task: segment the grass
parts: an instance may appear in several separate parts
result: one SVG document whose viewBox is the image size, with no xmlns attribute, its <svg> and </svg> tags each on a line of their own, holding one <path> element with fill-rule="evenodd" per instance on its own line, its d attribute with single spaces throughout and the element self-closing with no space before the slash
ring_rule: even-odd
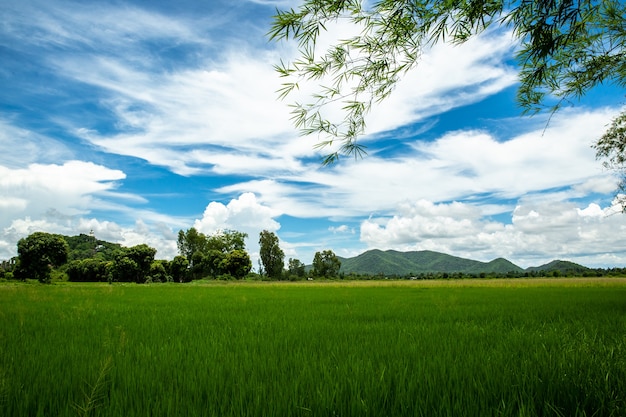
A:
<svg viewBox="0 0 626 417">
<path fill-rule="evenodd" d="M 208 285 L 0 285 L 0 416 L 358 416 L 626 416 L 626 281 L 618 279 L 553 280 L 503 280 L 349 283 L 302 283 L 298 284 L 248 283 Z"/>
</svg>

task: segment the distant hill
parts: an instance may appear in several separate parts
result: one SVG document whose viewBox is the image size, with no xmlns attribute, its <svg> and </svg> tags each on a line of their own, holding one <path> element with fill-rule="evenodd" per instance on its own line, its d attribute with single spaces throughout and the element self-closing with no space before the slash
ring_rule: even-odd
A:
<svg viewBox="0 0 626 417">
<path fill-rule="evenodd" d="M 347 274 L 352 273 L 370 275 L 396 275 L 401 276 L 426 273 L 452 273 L 459 272 L 471 274 L 477 274 L 482 272 L 504 274 L 511 272 L 521 273 L 525 271 L 520 267 L 503 258 L 499 258 L 487 263 L 458 257 L 434 251 L 420 251 L 402 252 L 391 250 L 384 251 L 378 250 L 370 250 L 352 258 L 340 258 L 342 265 L 340 271 Z"/>
<path fill-rule="evenodd" d="M 524 269 L 503 258 L 498 258 L 488 262 L 483 262 L 454 256 L 434 251 L 417 251 L 403 252 L 392 250 L 385 251 L 374 249 L 365 252 L 355 257 L 349 258 L 339 258 L 341 262 L 340 272 L 347 274 L 402 276 L 435 273 L 453 273 L 476 274 L 482 273 L 504 275 L 510 273 L 521 274 L 528 272 L 543 273 L 557 271 L 564 275 L 569 274 L 579 274 L 590 271 L 589 268 L 567 261 L 556 260 L 541 266 Z"/>
<path fill-rule="evenodd" d="M 591 271 L 591 269 L 587 267 L 568 261 L 559 260 L 555 260 L 551 262 L 537 267 L 533 267 L 527 268 L 527 272 L 539 272 L 550 271 L 548 272 L 559 271 L 562 275 L 571 274 L 582 274 Z"/>
<path fill-rule="evenodd" d="M 62 236 L 68 244 L 69 248 L 68 260 L 77 260 L 90 258 L 94 258 L 107 261 L 114 259 L 115 253 L 121 250 L 122 246 L 119 244 L 97 239 L 92 235 L 81 234 L 76 236 Z"/>
</svg>

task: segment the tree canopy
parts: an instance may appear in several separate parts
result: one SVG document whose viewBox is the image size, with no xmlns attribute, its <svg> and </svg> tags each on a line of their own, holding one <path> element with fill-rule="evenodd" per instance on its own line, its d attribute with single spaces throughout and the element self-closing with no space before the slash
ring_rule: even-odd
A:
<svg viewBox="0 0 626 417">
<path fill-rule="evenodd" d="M 341 262 L 332 250 L 323 250 L 325 251 L 315 253 L 312 266 L 313 268 L 312 272 L 314 276 L 323 277 L 332 277 L 337 276 L 341 267 Z"/>
<path fill-rule="evenodd" d="M 250 272 L 252 265 L 248 254 L 245 249 L 245 241 L 247 234 L 242 232 L 231 230 L 220 231 L 212 235 L 207 236 L 192 227 L 186 231 L 179 230 L 177 243 L 180 255 L 187 260 L 191 275 L 181 276 L 180 280 L 199 279 L 205 276 L 216 277 L 225 274 L 240 279 Z"/>
<path fill-rule="evenodd" d="M 51 278 L 50 275 L 52 267 L 58 266 L 66 262 L 68 257 L 69 248 L 67 243 L 61 235 L 42 232 L 35 232 L 27 237 L 19 240 L 17 245 L 17 249 L 19 256 L 20 274 L 23 278 L 30 277 L 37 279 L 43 283 L 49 283 Z"/>
<path fill-rule="evenodd" d="M 273 278 L 280 278 L 283 273 L 284 265 L 284 251 L 280 248 L 278 236 L 272 232 L 263 229 L 259 236 L 260 256 L 263 267 L 268 277 Z"/>
<path fill-rule="evenodd" d="M 325 158 L 324 163 L 333 163 L 341 154 L 358 156 L 364 153 L 364 147 L 357 140 L 365 131 L 365 116 L 372 106 L 389 95 L 404 73 L 417 65 L 424 50 L 437 42 L 463 43 L 496 24 L 511 31 L 520 44 L 516 57 L 520 67 L 520 83 L 517 98 L 525 112 L 536 112 L 546 108 L 555 111 L 565 102 L 581 97 L 598 84 L 612 82 L 622 87 L 626 86 L 626 3 L 616 0 L 383 0 L 372 2 L 357 0 L 305 0 L 299 8 L 276 12 L 269 35 L 272 40 L 296 40 L 301 56 L 292 62 L 281 62 L 275 68 L 286 80 L 279 92 L 282 99 L 288 96 L 303 82 L 313 81 L 321 84 L 309 103 L 293 103 L 293 120 L 302 133 L 320 135 L 319 147 L 340 143 L 340 147 Z M 320 34 L 331 24 L 338 21 L 347 22 L 355 26 L 357 35 L 337 41 L 324 51 L 317 51 Z M 330 120 L 322 110 L 326 105 L 340 103 L 345 114 L 342 120 Z"/>
<path fill-rule="evenodd" d="M 596 154 L 598 158 L 605 159 L 604 165 L 606 168 L 614 170 L 622 174 L 618 186 L 619 202 L 622 207 L 622 211 L 626 212 L 626 176 L 626 112 L 623 112 L 615 118 L 614 118 L 606 132 L 595 144 Z"/>
</svg>

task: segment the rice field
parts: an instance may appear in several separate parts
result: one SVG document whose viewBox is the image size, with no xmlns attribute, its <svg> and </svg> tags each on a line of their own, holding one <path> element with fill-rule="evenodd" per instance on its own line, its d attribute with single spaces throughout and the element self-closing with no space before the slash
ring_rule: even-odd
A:
<svg viewBox="0 0 626 417">
<path fill-rule="evenodd" d="M 0 416 L 501 416 L 626 416 L 626 279 L 602 279 L 436 281 L 344 283 L 266 283 L 118 285 L 84 284 L 46 285 L 0 284 Z"/>
</svg>

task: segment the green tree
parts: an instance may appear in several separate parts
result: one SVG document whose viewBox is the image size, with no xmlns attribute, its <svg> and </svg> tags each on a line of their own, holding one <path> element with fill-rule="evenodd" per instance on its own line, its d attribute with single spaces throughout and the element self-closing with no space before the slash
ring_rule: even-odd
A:
<svg viewBox="0 0 626 417">
<path fill-rule="evenodd" d="M 234 230 L 224 230 L 207 237 L 207 249 L 217 250 L 226 253 L 236 250 L 245 250 L 245 239 L 249 236 L 245 233 Z"/>
<path fill-rule="evenodd" d="M 375 103 L 387 97 L 404 74 L 419 63 L 422 50 L 439 41 L 460 44 L 481 33 L 494 24 L 510 30 L 520 43 L 516 54 L 520 68 L 520 82 L 517 99 L 526 112 L 535 112 L 545 108 L 555 110 L 572 98 L 579 98 L 598 84 L 613 82 L 622 87 L 626 85 L 626 2 L 615 0 L 385 0 L 370 2 L 359 0 L 305 0 L 297 10 L 277 11 L 269 35 L 272 40 L 294 40 L 299 44 L 300 57 L 292 62 L 282 62 L 275 68 L 286 81 L 279 92 L 282 99 L 298 88 L 301 82 L 315 81 L 320 83 L 319 91 L 314 94 L 311 102 L 293 104 L 294 121 L 304 134 L 318 134 L 322 139 L 319 145 L 324 146 L 339 140 L 340 149 L 326 157 L 325 163 L 333 162 L 342 154 L 360 156 L 365 150 L 356 140 L 365 130 L 365 115 Z M 320 54 L 316 49 L 319 37 L 328 25 L 339 20 L 353 24 L 357 35 L 338 41 Z M 322 109 L 327 104 L 341 102 L 346 115 L 342 120 L 329 120 Z"/>
<path fill-rule="evenodd" d="M 221 250 L 216 249 L 212 249 L 207 251 L 203 258 L 202 266 L 201 267 L 203 275 L 212 277 L 214 278 L 225 273 L 224 267 L 224 263 L 227 253 Z"/>
<path fill-rule="evenodd" d="M 51 272 L 52 268 L 57 267 L 67 262 L 69 249 L 66 241 L 61 235 L 42 232 L 35 232 L 27 237 L 19 240 L 17 246 L 20 268 L 19 275 L 23 278 L 29 277 L 37 279 L 43 283 L 50 283 Z"/>
<path fill-rule="evenodd" d="M 80 282 L 103 282 L 107 281 L 108 276 L 107 265 L 107 261 L 103 261 L 99 259 L 87 258 L 89 259 L 77 259 L 72 261 L 67 264 L 66 271 L 69 281 Z"/>
<path fill-rule="evenodd" d="M 595 145 L 597 159 L 605 159 L 604 166 L 608 169 L 616 171 L 620 176 L 620 180 L 618 186 L 617 198 L 622 207 L 622 211 L 626 213 L 626 118 L 626 112 L 623 112 L 612 121 L 608 129 Z"/>
<path fill-rule="evenodd" d="M 263 268 L 268 277 L 279 280 L 282 275 L 284 267 L 284 253 L 280 247 L 278 237 L 272 232 L 264 230 L 260 234 L 259 240 L 260 250 L 260 256 Z"/>
<path fill-rule="evenodd" d="M 197 279 L 201 279 L 205 274 L 206 264 L 205 255 L 199 251 L 195 251 L 189 260 L 189 270 L 192 280 Z"/>
<path fill-rule="evenodd" d="M 173 281 L 182 283 L 183 282 L 188 282 L 189 278 L 189 262 L 186 257 L 178 255 L 173 258 L 169 265 L 170 267 L 170 274 L 172 277 Z"/>
<path fill-rule="evenodd" d="M 177 244 L 180 255 L 186 257 L 193 267 L 193 255 L 197 252 L 203 253 L 206 251 L 207 237 L 202 233 L 197 231 L 196 229 L 192 227 L 185 232 L 181 229 L 178 233 L 178 237 Z"/>
<path fill-rule="evenodd" d="M 167 271 L 169 265 L 167 261 L 163 260 L 154 260 L 150 266 L 149 273 L 147 281 L 152 282 L 168 282 L 172 281 L 172 278 Z"/>
<path fill-rule="evenodd" d="M 97 241 L 95 237 L 91 235 L 81 234 L 77 236 L 68 236 L 64 237 L 68 244 L 69 250 L 68 259 L 71 260 L 93 258 L 96 253 Z"/>
<path fill-rule="evenodd" d="M 150 269 L 155 257 L 157 250 L 145 244 L 140 244 L 127 249 L 125 256 L 132 260 L 137 264 L 138 270 L 137 276 L 135 281 L 139 283 L 145 282 L 145 281 L 150 274 Z"/>
<path fill-rule="evenodd" d="M 140 280 L 141 276 L 140 269 L 136 262 L 125 255 L 124 252 L 120 252 L 112 264 L 110 271 L 110 280 L 116 282 L 145 282 Z"/>
<path fill-rule="evenodd" d="M 144 283 L 150 274 L 150 269 L 157 251 L 145 244 L 141 244 L 128 248 L 123 248 L 116 254 L 112 271 L 112 281 Z"/>
<path fill-rule="evenodd" d="M 314 276 L 323 277 L 334 277 L 338 275 L 341 266 L 341 262 L 332 250 L 323 250 L 325 251 L 315 253 L 313 261 L 313 270 L 312 272 Z"/>
<path fill-rule="evenodd" d="M 245 277 L 250 271 L 252 267 L 252 263 L 250 257 L 246 251 L 237 249 L 228 253 L 225 257 L 222 263 L 222 267 L 224 272 L 228 274 L 237 279 L 241 279 Z"/>
<path fill-rule="evenodd" d="M 249 236 L 245 233 L 234 230 L 228 230 L 220 231 L 212 235 L 207 236 L 193 228 L 189 228 L 186 232 L 180 229 L 177 242 L 180 255 L 185 257 L 189 263 L 190 276 L 194 279 L 200 279 L 209 276 L 214 278 L 225 273 L 227 273 L 224 266 L 227 255 L 235 251 L 241 251 L 245 252 L 245 239 Z"/>
<path fill-rule="evenodd" d="M 294 276 L 300 278 L 304 277 L 305 273 L 305 265 L 298 259 L 289 258 L 288 263 L 288 272 L 290 276 Z"/>
</svg>

